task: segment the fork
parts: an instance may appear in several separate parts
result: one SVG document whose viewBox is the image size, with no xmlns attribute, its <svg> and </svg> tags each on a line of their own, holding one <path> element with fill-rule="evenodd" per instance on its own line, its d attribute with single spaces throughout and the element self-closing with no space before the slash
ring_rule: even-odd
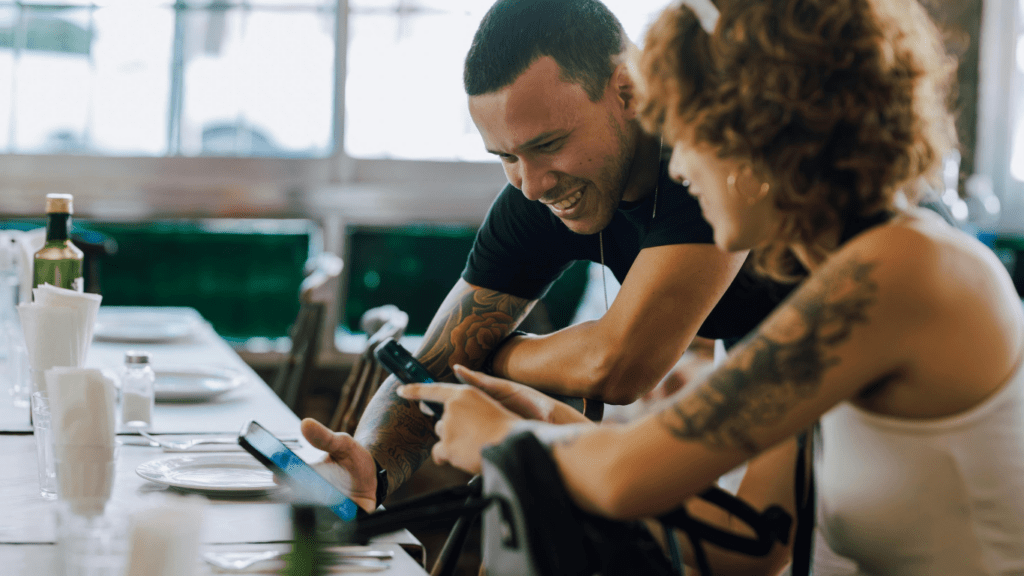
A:
<svg viewBox="0 0 1024 576">
<path fill-rule="evenodd" d="M 208 438 L 194 438 L 183 441 L 171 441 L 158 438 L 142 430 L 137 430 L 140 435 L 154 444 L 170 450 L 180 451 L 187 450 L 197 445 L 212 444 L 218 444 L 237 445 L 237 438 L 216 437 Z M 281 441 L 285 443 L 296 443 L 297 439 L 286 438 Z"/>
</svg>

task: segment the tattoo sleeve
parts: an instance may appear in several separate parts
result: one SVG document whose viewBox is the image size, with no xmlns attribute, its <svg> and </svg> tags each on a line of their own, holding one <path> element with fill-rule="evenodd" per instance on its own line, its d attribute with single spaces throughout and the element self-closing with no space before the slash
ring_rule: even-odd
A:
<svg viewBox="0 0 1024 576">
<path fill-rule="evenodd" d="M 711 448 L 737 448 L 753 454 L 761 448 L 755 438 L 756 427 L 772 423 L 786 415 L 800 400 L 813 394 L 820 388 L 826 371 L 841 361 L 833 349 L 849 339 L 854 326 L 868 322 L 868 311 L 877 301 L 877 285 L 870 276 L 875 264 L 851 259 L 834 269 L 812 278 L 787 301 L 752 335 L 740 346 L 736 355 L 714 373 L 700 388 L 660 414 L 661 421 L 673 435 L 682 440 L 698 441 Z"/>
<path fill-rule="evenodd" d="M 461 364 L 471 368 L 479 367 L 491 351 L 521 322 L 535 302 L 506 294 L 476 287 L 460 281 L 441 305 L 429 327 L 417 356 L 438 380 L 452 380 L 452 365 Z M 421 412 L 417 403 L 407 401 L 395 393 L 401 383 L 391 376 L 382 385 L 368 405 L 358 425 L 355 438 L 367 448 L 388 472 L 389 488 L 393 490 L 405 482 L 429 455 L 430 448 L 437 439 L 434 433 L 432 420 Z"/>
</svg>

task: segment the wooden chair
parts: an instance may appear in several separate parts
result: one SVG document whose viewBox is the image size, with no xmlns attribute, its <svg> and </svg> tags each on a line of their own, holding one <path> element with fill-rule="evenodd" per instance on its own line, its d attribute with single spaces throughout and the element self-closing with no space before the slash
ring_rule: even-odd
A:
<svg viewBox="0 0 1024 576">
<path fill-rule="evenodd" d="M 340 391 L 338 403 L 328 425 L 330 429 L 341 432 L 354 433 L 358 421 L 370 400 L 389 373 L 375 358 L 374 352 L 378 345 L 388 338 L 401 339 L 408 324 L 408 314 L 393 305 L 386 305 L 365 311 L 359 325 L 368 335 L 367 344 L 354 363 L 347 379 Z"/>
<path fill-rule="evenodd" d="M 327 347 L 334 348 L 334 334 L 337 323 L 337 304 L 339 280 L 343 264 L 340 258 L 330 253 L 324 253 L 311 260 L 307 266 L 308 274 L 300 286 L 300 310 L 290 332 L 292 342 L 291 347 L 276 376 L 272 388 L 290 409 L 297 414 L 304 394 L 308 391 L 312 373 L 323 348 Z"/>
</svg>

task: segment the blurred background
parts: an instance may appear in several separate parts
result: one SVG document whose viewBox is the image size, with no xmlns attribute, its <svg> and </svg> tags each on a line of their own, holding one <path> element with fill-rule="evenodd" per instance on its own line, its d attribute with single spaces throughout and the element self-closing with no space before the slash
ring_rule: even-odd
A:
<svg viewBox="0 0 1024 576">
<path fill-rule="evenodd" d="M 317 346 L 294 411 L 326 421 L 346 399 L 339 397 L 367 345 L 365 313 L 390 303 L 408 315 L 405 336 L 411 349 L 462 269 L 476 229 L 505 179 L 500 165 L 486 151 L 468 113 L 461 80 L 463 58 L 489 0 L 0 0 L 0 230 L 39 231 L 47 192 L 74 194 L 74 242 L 86 252 L 86 289 L 103 294 L 104 306 L 186 306 L 196 308 L 269 384 L 292 369 L 300 338 Z M 932 203 L 995 250 L 1024 293 L 1024 0 L 924 0 L 945 31 L 948 48 L 959 60 L 955 103 L 962 150 L 945 159 L 944 187 L 934 191 Z M 547 332 L 602 312 L 600 267 L 580 264 L 567 271 L 528 320 L 531 332 Z M 640 45 L 646 27 L 668 0 L 604 0 Z M 426 465 L 391 501 L 466 480 Z M 448 527 L 416 534 L 436 554 Z M 311 317 L 300 304 L 300 289 L 324 307 Z M 471 557 L 464 574 L 476 573 Z"/>
<path fill-rule="evenodd" d="M 299 305 L 295 297 L 307 258 L 325 250 L 342 256 L 345 265 L 337 296 L 339 327 L 357 334 L 359 316 L 375 304 L 394 303 L 411 315 L 409 333 L 422 332 L 437 304 L 461 271 L 477 224 L 505 180 L 500 166 L 485 151 L 468 113 L 461 80 L 462 61 L 488 0 L 0 0 L 0 217 L 4 228 L 30 229 L 39 226 L 46 192 L 74 193 L 76 231 L 100 246 L 93 270 L 106 304 L 194 305 L 223 335 L 238 340 L 285 337 Z M 961 59 L 956 100 L 963 152 L 947 161 L 947 190 L 937 192 L 954 217 L 994 247 L 1012 270 L 1022 246 L 1024 194 L 1024 8 L 1015 0 L 925 1 L 947 32 L 949 49 Z M 633 40 L 642 44 L 644 29 L 666 0 L 607 0 Z M 579 298 L 587 271 L 574 269 L 560 298 Z M 554 326 L 570 321 L 561 303 Z"/>
<path fill-rule="evenodd" d="M 287 333 L 298 312 L 297 292 L 312 259 L 327 251 L 345 262 L 334 298 L 338 349 L 344 351 L 347 336 L 360 336 L 359 319 L 368 308 L 393 303 L 410 315 L 407 334 L 420 334 L 462 268 L 476 228 L 506 178 L 484 147 L 469 116 L 461 82 L 462 61 L 488 0 L 0 0 L 0 228 L 32 229 L 41 226 L 46 192 L 74 193 L 76 240 L 85 245 L 93 287 L 109 305 L 195 306 L 225 338 L 255 355 L 288 349 Z M 993 247 L 1024 289 L 1024 265 L 1015 265 L 1024 248 L 1024 10 L 1016 0 L 925 0 L 946 31 L 949 48 L 960 60 L 956 100 L 962 151 L 947 160 L 946 187 L 935 194 L 960 224 Z M 587 283 L 587 267 L 576 266 L 553 289 L 542 326 L 553 330 L 573 320 Z M 636 43 L 666 0 L 606 0 Z"/>
<path fill-rule="evenodd" d="M 183 305 L 197 307 L 224 337 L 256 350 L 286 348 L 285 337 L 299 307 L 296 296 L 306 261 L 324 251 L 341 255 L 346 265 L 337 295 L 340 333 L 360 333 L 359 318 L 368 308 L 392 302 L 410 314 L 409 334 L 423 333 L 434 310 L 460 273 L 477 225 L 505 180 L 499 165 L 487 154 L 468 114 L 460 70 L 474 30 L 490 3 L 478 0 L 196 0 L 0 1 L 0 214 L 2 227 L 26 230 L 40 226 L 45 192 L 74 193 L 78 244 L 95 243 L 94 284 L 110 305 Z M 586 268 L 576 267 L 551 297 L 559 301 L 552 321 L 563 326 L 570 320 L 586 279 Z M 609 1 L 636 41 L 663 1 Z"/>
</svg>

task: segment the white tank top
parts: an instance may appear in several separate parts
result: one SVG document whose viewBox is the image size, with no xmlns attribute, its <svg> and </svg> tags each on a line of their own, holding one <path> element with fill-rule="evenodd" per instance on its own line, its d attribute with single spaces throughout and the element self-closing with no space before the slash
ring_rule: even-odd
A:
<svg viewBox="0 0 1024 576">
<path fill-rule="evenodd" d="M 844 402 L 822 416 L 820 451 L 816 458 L 818 528 L 833 552 L 856 563 L 854 574 L 879 576 L 992 575 L 1024 575 L 1024 361 L 1000 390 L 967 412 L 939 419 L 909 420 L 875 415 Z M 831 572 L 817 562 L 815 576 L 849 572 Z"/>
</svg>

